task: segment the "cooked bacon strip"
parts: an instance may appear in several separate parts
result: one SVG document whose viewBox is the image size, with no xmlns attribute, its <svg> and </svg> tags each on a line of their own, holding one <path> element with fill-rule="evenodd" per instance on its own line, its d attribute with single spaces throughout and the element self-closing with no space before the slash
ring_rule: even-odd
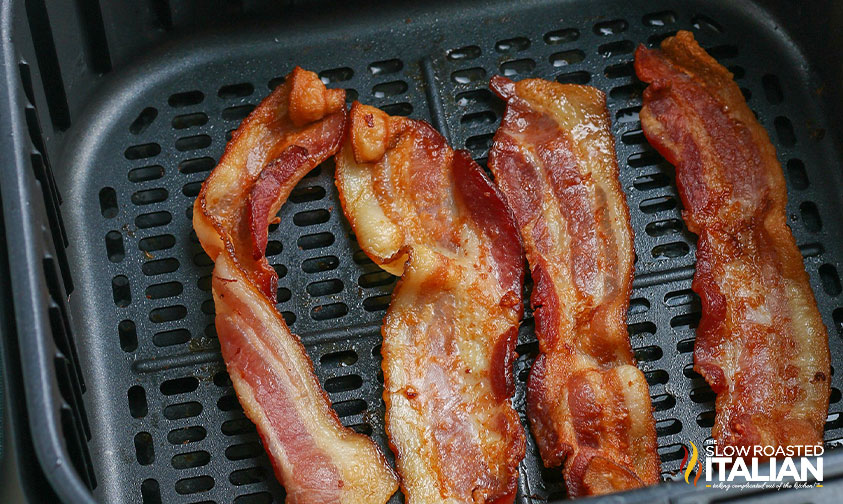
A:
<svg viewBox="0 0 843 504">
<path fill-rule="evenodd" d="M 523 254 L 514 221 L 499 192 L 465 151 L 453 151 L 438 132 L 425 122 L 390 116 L 375 108 L 355 103 L 350 112 L 348 137 L 337 156 L 336 180 L 343 207 L 364 252 L 387 271 L 402 275 L 384 322 L 382 354 L 385 386 L 386 426 L 397 461 L 403 491 L 410 504 L 437 503 L 511 503 L 515 497 L 518 463 L 524 456 L 525 436 L 509 400 L 513 392 L 512 365 L 518 326 L 522 313 Z"/>
<path fill-rule="evenodd" d="M 218 165 L 208 177 L 195 203 L 194 226 L 200 241 L 212 260 L 230 243 L 233 257 L 250 279 L 273 301 L 276 297 L 277 275 L 264 256 L 267 239 L 268 222 L 278 211 L 297 182 L 310 170 L 335 153 L 342 140 L 346 115 L 343 90 L 326 90 L 315 74 L 297 68 L 288 77 L 285 83 L 274 91 L 245 119 L 234 133 Z"/>
<path fill-rule="evenodd" d="M 572 496 L 602 494 L 658 482 L 659 462 L 648 384 L 634 361 L 625 324 L 633 273 L 634 250 L 628 210 L 618 179 L 618 171 L 604 94 L 593 87 L 553 83 L 535 78 L 517 82 L 498 76 L 492 78 L 490 88 L 507 102 L 505 115 L 495 137 L 488 161 L 497 184 L 513 208 L 521 233 L 534 282 L 532 301 L 540 352 L 530 372 L 528 387 L 528 417 L 546 467 L 563 465 L 568 492 Z"/>
<path fill-rule="evenodd" d="M 194 206 L 194 228 L 204 249 L 215 262 L 212 286 L 216 311 L 215 322 L 223 357 L 244 412 L 256 425 L 275 472 L 287 493 L 287 502 L 292 504 L 353 503 L 385 503 L 397 489 L 397 479 L 376 445 L 370 439 L 342 426 L 314 373 L 313 366 L 298 338 L 292 334 L 274 304 L 277 276 L 264 256 L 268 224 L 301 177 L 338 150 L 343 137 L 346 113 L 343 90 L 327 90 L 315 74 L 296 68 L 239 126 L 220 161 L 204 184 Z"/>
<path fill-rule="evenodd" d="M 747 105 L 731 74 L 699 46 L 690 32 L 682 31 L 662 43 L 661 50 L 649 50 L 640 45 L 634 58 L 637 76 L 651 85 L 645 90 L 640 118 L 646 138 L 676 169 L 677 184 L 684 206 L 683 216 L 689 229 L 698 235 L 697 267 L 692 289 L 702 298 L 702 313 L 694 351 L 695 370 L 703 375 L 717 395 L 713 436 L 720 445 L 812 445 L 821 443 L 828 409 L 830 386 L 828 334 L 819 314 L 799 250 L 786 223 L 786 189 L 783 173 L 770 139 Z"/>
</svg>

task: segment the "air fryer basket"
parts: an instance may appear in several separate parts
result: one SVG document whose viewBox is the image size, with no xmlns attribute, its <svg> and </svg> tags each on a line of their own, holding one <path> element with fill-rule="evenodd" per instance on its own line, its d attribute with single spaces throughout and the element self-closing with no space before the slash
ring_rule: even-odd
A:
<svg viewBox="0 0 843 504">
<path fill-rule="evenodd" d="M 3 135 L 2 191 L 18 343 L 28 419 L 40 467 L 58 497 L 74 502 L 266 502 L 283 497 L 253 427 L 240 408 L 219 353 L 210 288 L 211 264 L 191 228 L 192 202 L 236 126 L 296 63 L 317 72 L 329 86 L 346 88 L 350 97 L 398 114 L 429 120 L 458 148 L 467 148 L 482 165 L 503 108 L 487 89 L 488 78 L 499 73 L 515 79 L 538 77 L 597 86 L 607 93 L 620 167 L 635 233 L 636 274 L 629 314 L 629 331 L 635 355 L 650 384 L 664 479 L 678 472 L 686 443 L 703 444 L 713 423 L 713 392 L 692 369 L 692 348 L 701 306 L 690 288 L 694 268 L 694 238 L 682 223 L 672 167 L 648 146 L 637 118 L 643 86 L 634 76 L 631 54 L 639 41 L 653 46 L 678 29 L 687 29 L 731 71 L 776 147 L 789 185 L 788 215 L 829 333 L 833 368 L 843 366 L 841 279 L 843 243 L 837 223 L 843 197 L 834 104 L 839 95 L 812 65 L 841 62 L 839 53 L 806 56 L 799 17 L 821 19 L 819 11 L 792 5 L 692 1 L 608 1 L 454 2 L 367 8 L 319 2 L 316 8 L 288 5 L 276 21 L 247 19 L 209 29 L 174 30 L 181 23 L 192 23 L 181 2 L 157 2 L 136 16 L 144 24 L 151 11 L 161 25 L 133 37 L 119 32 L 120 23 L 132 23 L 132 13 L 85 0 L 74 11 L 33 0 L 3 6 L 5 67 L 9 90 L 9 135 Z M 327 161 L 296 187 L 271 233 L 267 255 L 279 274 L 279 309 L 302 340 L 343 423 L 374 438 L 391 459 L 383 428 L 380 324 L 396 280 L 364 257 L 343 216 L 333 182 L 333 164 Z M 518 503 L 540 503 L 565 497 L 559 470 L 543 470 L 531 438 L 519 481 Z M 709 500 L 724 496 L 682 482 L 609 497 L 614 502 Z M 537 348 L 529 310 L 519 337 L 515 407 L 524 415 L 524 382 Z M 825 438 L 831 448 L 843 439 L 842 377 L 835 374 Z M 799 498 L 817 501 L 832 499 L 832 479 L 843 472 L 843 455 L 826 455 L 824 490 L 803 491 Z M 77 46 L 62 44 L 58 24 L 77 20 L 84 29 Z M 249 2 L 227 2 L 220 15 L 249 13 Z M 127 54 L 130 45 L 155 47 L 138 57 Z M 75 64 L 89 66 L 83 75 L 70 70 Z M 778 493 L 769 497 L 790 501 L 792 493 Z"/>
</svg>

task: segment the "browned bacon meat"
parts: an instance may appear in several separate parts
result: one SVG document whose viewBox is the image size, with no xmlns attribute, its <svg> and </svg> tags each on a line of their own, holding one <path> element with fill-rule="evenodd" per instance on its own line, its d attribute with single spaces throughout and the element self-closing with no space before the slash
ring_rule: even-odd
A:
<svg viewBox="0 0 843 504">
<path fill-rule="evenodd" d="M 562 466 L 570 496 L 601 494 L 655 483 L 659 475 L 659 460 L 648 386 L 642 372 L 635 366 L 625 322 L 633 273 L 634 250 L 627 205 L 619 183 L 614 146 L 603 92 L 588 86 L 564 85 L 533 78 L 515 83 L 499 75 L 491 80 L 491 89 L 507 102 L 505 115 L 495 135 L 488 166 L 515 213 L 534 280 L 532 302 L 540 351 L 531 371 L 528 384 L 528 416 L 546 467 Z"/>
<path fill-rule="evenodd" d="M 660 51 L 640 47 L 635 54 L 636 75 L 648 84 L 640 117 L 647 140 L 676 167 L 677 184 L 684 206 L 683 218 L 691 231 L 698 234 L 697 267 L 692 289 L 702 298 L 702 314 L 694 350 L 695 370 L 703 375 L 717 395 L 713 438 L 722 445 L 814 445 L 822 442 L 830 389 L 828 333 L 821 320 L 799 251 L 786 222 L 786 189 L 783 173 L 770 139 L 747 105 L 730 72 L 699 47 L 691 33 L 683 31 L 663 42 Z"/>
<path fill-rule="evenodd" d="M 518 464 L 524 454 L 524 433 L 509 400 L 513 391 L 512 362 L 522 308 L 523 258 L 519 237 L 510 210 L 477 164 L 463 151 L 454 152 L 429 124 L 401 117 L 392 117 L 375 108 L 355 103 L 350 112 L 348 136 L 337 157 L 336 180 L 345 212 L 365 253 L 386 270 L 401 276 L 383 325 L 383 361 L 387 431 L 396 457 L 403 490 L 410 504 L 512 502 L 516 491 Z"/>
<path fill-rule="evenodd" d="M 397 480 L 377 446 L 366 437 L 343 427 L 315 376 L 313 366 L 298 338 L 292 334 L 274 305 L 277 277 L 264 256 L 268 224 L 302 176 L 338 150 L 343 137 L 346 113 L 343 90 L 327 90 L 314 73 L 297 68 L 240 124 L 218 165 L 206 180 L 194 205 L 194 228 L 204 249 L 215 262 L 212 285 L 216 311 L 216 327 L 226 365 L 244 412 L 256 425 L 277 477 L 287 491 L 287 502 L 299 504 L 346 503 L 384 503 L 397 489 Z"/>
</svg>

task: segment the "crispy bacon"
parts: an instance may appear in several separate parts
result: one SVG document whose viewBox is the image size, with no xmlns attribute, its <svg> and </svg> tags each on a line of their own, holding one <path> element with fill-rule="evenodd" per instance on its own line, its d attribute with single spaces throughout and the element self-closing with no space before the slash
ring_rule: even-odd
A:
<svg viewBox="0 0 843 504">
<path fill-rule="evenodd" d="M 225 241 L 230 242 L 231 253 L 250 279 L 273 301 L 276 297 L 277 275 L 264 256 L 267 239 L 268 222 L 274 216 L 302 176 L 336 152 L 342 140 L 346 116 L 343 90 L 326 90 L 315 74 L 296 68 L 288 77 L 286 82 L 271 93 L 241 124 L 234 134 L 218 164 L 204 184 L 194 206 L 194 227 L 205 250 L 213 260 L 225 247 Z M 319 121 L 309 121 L 313 117 L 319 117 Z"/>
<path fill-rule="evenodd" d="M 298 338 L 292 334 L 274 305 L 277 276 L 264 256 L 268 224 L 303 175 L 337 151 L 344 135 L 345 113 L 344 90 L 327 90 L 315 74 L 298 68 L 240 124 L 218 165 L 206 180 L 194 205 L 194 228 L 204 249 L 215 262 L 212 286 L 216 311 L 216 327 L 224 360 L 244 412 L 255 423 L 276 475 L 287 491 L 287 502 L 299 504 L 344 503 L 385 503 L 397 489 L 397 479 L 376 445 L 370 439 L 342 426 L 314 373 L 313 366 Z"/>
<path fill-rule="evenodd" d="M 634 64 L 638 77 L 648 83 L 640 118 L 647 140 L 676 167 L 677 184 L 684 205 L 683 218 L 691 231 L 698 234 L 697 267 L 692 289 L 702 297 L 702 312 L 694 352 L 695 370 L 703 375 L 717 395 L 713 438 L 724 445 L 811 445 L 821 443 L 828 407 L 830 387 L 828 334 L 819 314 L 799 250 L 786 223 L 786 189 L 783 173 L 770 139 L 747 105 L 731 74 L 699 46 L 690 32 L 682 31 L 663 42 L 660 51 L 638 47 Z"/>
<path fill-rule="evenodd" d="M 634 252 L 628 210 L 618 179 L 618 171 L 604 94 L 593 87 L 553 83 L 535 78 L 517 82 L 498 76 L 492 78 L 490 88 L 508 104 L 488 159 L 497 184 L 513 208 L 522 235 L 534 282 L 532 301 L 540 352 L 530 373 L 528 385 L 528 417 L 546 467 L 564 466 L 565 479 L 570 496 L 594 495 L 657 483 L 660 468 L 648 384 L 634 361 L 625 323 L 633 273 Z"/>
<path fill-rule="evenodd" d="M 512 503 L 516 490 L 518 464 L 525 453 L 525 436 L 511 404 L 514 347 L 522 311 L 523 258 L 520 240 L 510 210 L 478 165 L 463 151 L 454 152 L 439 133 L 425 122 L 390 116 L 375 108 L 355 103 L 350 112 L 348 137 L 337 156 L 336 180 L 343 208 L 365 253 L 386 270 L 401 276 L 383 325 L 383 362 L 387 428 L 405 495 L 410 503 Z"/>
</svg>

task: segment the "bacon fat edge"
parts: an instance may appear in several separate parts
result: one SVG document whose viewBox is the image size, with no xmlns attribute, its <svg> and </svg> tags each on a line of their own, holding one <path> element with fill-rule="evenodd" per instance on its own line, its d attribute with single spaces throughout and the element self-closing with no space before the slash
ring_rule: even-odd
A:
<svg viewBox="0 0 843 504">
<path fill-rule="evenodd" d="M 247 416 L 255 423 L 276 475 L 285 488 L 289 504 L 351 503 L 360 504 L 385 503 L 398 487 L 396 477 L 374 441 L 342 426 L 314 373 L 313 366 L 298 338 L 292 334 L 274 304 L 278 277 L 264 255 L 269 223 L 298 181 L 321 162 L 337 152 L 344 134 L 346 113 L 344 90 L 327 90 L 315 74 L 297 67 L 241 124 L 235 132 L 216 168 L 207 178 L 194 205 L 194 228 L 206 253 L 215 261 L 212 284 L 216 313 L 215 323 L 224 359 L 239 400 Z"/>
<path fill-rule="evenodd" d="M 621 188 L 604 94 L 593 87 L 559 84 L 535 78 L 516 82 L 496 75 L 489 85 L 506 103 L 506 111 L 490 150 L 489 163 L 497 184 L 512 207 L 521 232 L 534 283 L 531 299 L 540 351 L 528 380 L 528 417 L 546 467 L 562 466 L 570 496 L 602 494 L 657 483 L 659 475 L 659 461 L 648 384 L 634 362 L 625 322 L 633 272 L 634 250 L 628 210 Z"/>
<path fill-rule="evenodd" d="M 425 122 L 387 115 L 375 108 L 355 103 L 350 110 L 348 137 L 337 155 L 336 181 L 345 213 L 364 252 L 385 270 L 401 276 L 384 321 L 382 347 L 387 429 L 407 503 L 512 503 L 516 492 L 518 464 L 524 455 L 526 437 L 509 399 L 513 392 L 512 367 L 518 326 L 522 315 L 523 253 L 514 220 L 499 192 L 465 151 L 453 151 L 438 132 Z"/>
<path fill-rule="evenodd" d="M 634 63 L 638 78 L 647 83 L 640 118 L 646 138 L 676 169 L 677 186 L 684 205 L 683 217 L 690 230 L 699 236 L 693 289 L 702 299 L 702 317 L 698 327 L 694 352 L 694 369 L 703 375 L 717 395 L 713 437 L 720 445 L 747 446 L 757 445 L 786 446 L 821 444 L 830 394 L 829 348 L 827 331 L 820 316 L 800 254 L 786 221 L 786 188 L 783 172 L 767 133 L 750 110 L 731 73 L 700 47 L 690 32 L 682 31 L 662 43 L 660 51 L 638 47 Z"/>
</svg>

